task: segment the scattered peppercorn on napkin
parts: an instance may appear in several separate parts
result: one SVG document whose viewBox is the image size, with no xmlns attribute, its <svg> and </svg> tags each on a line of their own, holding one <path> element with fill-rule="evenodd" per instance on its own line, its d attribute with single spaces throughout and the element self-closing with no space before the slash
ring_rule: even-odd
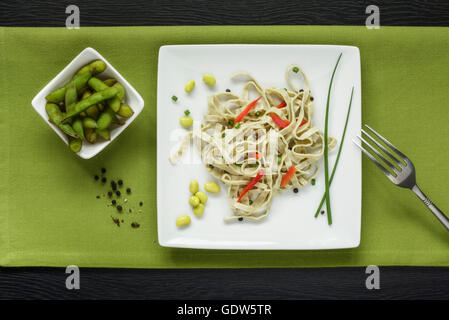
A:
<svg viewBox="0 0 449 320">
<path fill-rule="evenodd" d="M 170 44 L 229 43 L 332 44 L 359 46 L 361 53 L 362 75 L 363 121 L 377 129 L 403 150 L 415 162 L 418 180 L 423 189 L 443 211 L 449 212 L 447 200 L 449 175 L 447 161 L 449 157 L 449 134 L 447 102 L 449 98 L 449 32 L 449 28 L 382 27 L 378 30 L 369 30 L 364 27 L 277 26 L 273 27 L 154 27 L 82 28 L 76 31 L 63 28 L 0 28 L 0 105 L 4 113 L 0 120 L 0 266 L 65 266 L 173 268 L 210 267 L 315 267 L 377 265 L 424 265 L 449 266 L 449 235 L 411 192 L 394 187 L 367 159 L 363 158 L 363 205 L 361 246 L 355 249 L 320 251 L 219 251 L 162 248 L 157 244 L 156 210 L 156 90 L 158 51 L 160 46 Z M 59 138 L 31 108 L 31 98 L 81 51 L 88 46 L 95 47 L 138 91 L 146 101 L 144 111 L 111 145 L 93 159 L 83 160 L 72 154 Z M 107 187 L 93 177 L 103 168 L 106 181 L 122 179 L 125 186 L 132 188 L 128 206 L 142 211 L 120 214 L 107 205 Z"/>
</svg>

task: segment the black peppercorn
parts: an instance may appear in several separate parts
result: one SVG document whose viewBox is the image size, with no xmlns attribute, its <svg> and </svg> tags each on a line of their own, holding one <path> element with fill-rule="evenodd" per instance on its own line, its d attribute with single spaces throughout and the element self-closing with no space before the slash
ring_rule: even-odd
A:
<svg viewBox="0 0 449 320">
<path fill-rule="evenodd" d="M 100 196 L 98 195 L 95 197 L 98 199 L 100 199 Z"/>
<path fill-rule="evenodd" d="M 298 193 L 298 188 L 295 188 L 293 189 L 294 193 Z"/>
<path fill-rule="evenodd" d="M 116 200 L 112 200 L 112 204 L 115 205 L 116 204 Z"/>
<path fill-rule="evenodd" d="M 243 217 L 239 217 L 238 219 L 239 221 L 243 221 Z"/>
<path fill-rule="evenodd" d="M 230 89 L 226 89 L 226 92 L 231 92 L 231 90 Z"/>
<path fill-rule="evenodd" d="M 323 210 L 322 209 L 321 214 L 324 215 L 325 211 Z"/>
<path fill-rule="evenodd" d="M 310 100 L 313 101 L 315 99 L 312 97 L 310 97 Z"/>
<path fill-rule="evenodd" d="M 102 183 L 105 183 L 107 180 L 104 176 L 101 180 Z"/>
<path fill-rule="evenodd" d="M 142 206 L 143 206 L 143 202 L 140 202 L 139 205 Z"/>
<path fill-rule="evenodd" d="M 96 181 L 99 180 L 99 176 L 97 175 L 95 175 L 94 178 Z"/>
<path fill-rule="evenodd" d="M 112 197 L 112 193 L 113 194 L 110 190 L 108 193 L 109 198 L 110 197 Z"/>
<path fill-rule="evenodd" d="M 122 179 L 118 180 L 118 185 L 121 186 L 123 185 L 123 181 L 121 180 Z"/>
<path fill-rule="evenodd" d="M 121 210 L 123 209 L 121 205 L 119 205 L 116 207 L 119 212 L 123 211 Z"/>
<path fill-rule="evenodd" d="M 132 222 L 134 223 L 131 223 L 131 225 L 133 228 L 137 228 L 140 227 L 140 224 L 136 222 Z"/>
<path fill-rule="evenodd" d="M 129 195 L 131 192 L 131 188 L 127 188 L 126 191 Z"/>
<path fill-rule="evenodd" d="M 104 174 L 106 171 L 106 169 L 105 168 L 101 168 L 101 172 Z"/>
<path fill-rule="evenodd" d="M 121 192 L 120 191 L 116 191 L 116 195 L 119 196 L 121 195 Z"/>
</svg>

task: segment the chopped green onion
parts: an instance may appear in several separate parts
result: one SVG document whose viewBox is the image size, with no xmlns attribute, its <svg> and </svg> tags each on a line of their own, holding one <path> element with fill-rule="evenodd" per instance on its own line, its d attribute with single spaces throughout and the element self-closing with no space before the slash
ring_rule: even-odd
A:
<svg viewBox="0 0 449 320">
<path fill-rule="evenodd" d="M 350 112 L 351 110 L 354 88 L 353 86 L 352 90 L 348 109 L 346 117 L 344 129 L 340 140 L 340 145 L 337 154 L 335 163 L 330 177 L 329 184 L 331 184 L 333 180 L 335 173 L 340 157 L 345 137 L 345 135 L 349 118 Z M 318 208 L 315 214 L 315 218 L 318 217 L 318 216 L 323 205 L 325 200 L 325 195 L 323 195 L 322 199 Z M 322 211 L 322 214 L 324 214 L 324 211 Z"/>
<path fill-rule="evenodd" d="M 251 200 L 249 200 L 249 205 L 252 205 L 253 203 L 253 201 Z"/>
<path fill-rule="evenodd" d="M 177 101 L 178 99 L 178 97 L 174 95 L 173 95 L 171 99 L 174 101 Z"/>
<path fill-rule="evenodd" d="M 240 167 L 242 166 L 242 163 L 236 163 L 234 164 Z"/>
<path fill-rule="evenodd" d="M 233 126 L 234 122 L 233 120 L 229 120 L 228 123 L 230 126 Z"/>
<path fill-rule="evenodd" d="M 314 179 L 312 179 L 311 182 L 312 185 L 315 185 L 316 184 L 316 180 Z"/>
<path fill-rule="evenodd" d="M 285 91 L 288 91 L 287 88 L 284 88 Z"/>
<path fill-rule="evenodd" d="M 235 124 L 235 128 L 237 129 L 240 128 L 240 123 L 239 122 Z"/>
<path fill-rule="evenodd" d="M 298 67 L 294 67 L 292 70 L 293 72 L 298 73 L 299 72 L 299 68 Z"/>
<path fill-rule="evenodd" d="M 278 157 L 277 160 L 278 164 L 281 164 L 282 160 L 282 157 Z"/>
<path fill-rule="evenodd" d="M 327 212 L 328 224 L 330 225 L 332 224 L 331 207 L 330 199 L 329 184 L 329 170 L 328 147 L 328 125 L 329 113 L 330 97 L 334 76 L 342 55 L 342 53 L 340 53 L 334 68 L 331 78 L 329 86 L 327 100 L 325 117 L 324 140 L 324 156 L 325 190 L 326 206 Z"/>
<path fill-rule="evenodd" d="M 214 169 L 214 166 L 211 164 L 207 165 L 210 167 L 208 168 Z"/>
<path fill-rule="evenodd" d="M 184 111 L 184 113 L 187 117 L 190 113 L 190 112 L 188 109 Z"/>
<path fill-rule="evenodd" d="M 258 110 L 255 114 L 256 116 L 260 116 L 260 112 Z"/>
<path fill-rule="evenodd" d="M 223 138 L 227 135 L 225 133 L 222 133 L 222 138 Z"/>
</svg>

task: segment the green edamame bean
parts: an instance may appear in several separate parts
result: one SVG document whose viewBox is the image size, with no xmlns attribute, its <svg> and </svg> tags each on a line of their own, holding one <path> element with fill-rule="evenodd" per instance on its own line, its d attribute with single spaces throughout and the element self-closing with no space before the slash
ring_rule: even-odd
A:
<svg viewBox="0 0 449 320">
<path fill-rule="evenodd" d="M 91 72 L 87 72 L 79 75 L 72 79 L 67 85 L 52 92 L 48 95 L 46 96 L 46 100 L 49 102 L 58 103 L 64 101 L 65 97 L 65 94 L 68 87 L 71 83 L 75 83 L 76 88 L 77 92 L 81 90 L 92 76 Z"/>
<path fill-rule="evenodd" d="M 83 123 L 82 119 L 78 117 L 76 117 L 72 124 L 72 126 L 74 130 L 81 139 L 85 139 Z"/>
<path fill-rule="evenodd" d="M 69 137 L 69 147 L 74 153 L 78 153 L 81 149 L 82 147 L 82 140 L 79 138 L 75 138 Z"/>
<path fill-rule="evenodd" d="M 105 129 L 101 130 L 97 128 L 96 130 L 96 134 L 106 140 L 110 140 L 111 138 L 109 129 Z"/>
<path fill-rule="evenodd" d="M 117 81 L 116 79 L 112 78 L 104 80 L 104 83 L 108 86 L 110 87 L 114 85 Z"/>
<path fill-rule="evenodd" d="M 204 204 L 206 203 L 208 199 L 207 195 L 203 192 L 199 191 L 200 192 L 195 193 L 195 196 L 199 198 L 201 203 Z"/>
<path fill-rule="evenodd" d="M 204 74 L 203 76 L 203 80 L 206 84 L 210 86 L 214 86 L 216 84 L 216 80 L 213 75 L 209 74 Z"/>
<path fill-rule="evenodd" d="M 111 107 L 107 107 L 100 115 L 97 121 L 98 129 L 101 130 L 107 129 L 116 117 L 115 118 L 115 114 Z"/>
<path fill-rule="evenodd" d="M 200 204 L 200 200 L 199 198 L 195 196 L 191 196 L 189 199 L 189 203 L 192 207 L 196 207 Z"/>
<path fill-rule="evenodd" d="M 199 188 L 199 184 L 196 180 L 192 180 L 190 183 L 189 188 L 190 192 L 195 195 L 198 192 Z"/>
<path fill-rule="evenodd" d="M 89 78 L 88 85 L 97 92 L 104 91 L 108 88 L 113 88 L 118 91 L 117 87 L 113 86 L 114 87 L 108 87 L 104 82 L 99 79 L 95 77 Z M 120 108 L 120 100 L 118 97 L 114 97 L 114 98 L 107 101 L 108 105 L 111 107 L 114 112 L 118 112 Z"/>
<path fill-rule="evenodd" d="M 93 119 L 89 117 L 86 117 L 82 119 L 84 128 L 90 128 L 94 129 L 98 127 L 97 122 Z"/>
<path fill-rule="evenodd" d="M 63 120 L 63 115 L 58 105 L 51 103 L 47 103 L 45 107 L 48 117 L 49 115 L 49 120 L 60 128 L 66 134 L 75 138 L 79 137 L 70 124 L 66 123 L 61 123 L 62 118 Z"/>
<path fill-rule="evenodd" d="M 85 131 L 86 140 L 90 143 L 92 144 L 95 143 L 97 136 L 97 135 L 94 129 L 90 128 L 86 128 Z"/>
<path fill-rule="evenodd" d="M 116 96 L 117 93 L 117 89 L 112 87 L 108 87 L 107 89 L 97 92 L 84 99 L 77 103 L 76 104 L 73 108 L 72 112 L 66 114 L 65 118 L 62 120 L 64 121 L 84 111 L 91 106 L 98 103 Z"/>
<path fill-rule="evenodd" d="M 130 106 L 126 104 L 121 104 L 120 108 L 117 113 L 120 116 L 127 118 L 131 117 L 134 113 L 134 112 Z"/>
<path fill-rule="evenodd" d="M 195 81 L 191 80 L 186 84 L 185 88 L 185 92 L 190 93 L 193 89 L 195 85 Z"/>
<path fill-rule="evenodd" d="M 65 102 L 66 112 L 70 112 L 73 107 L 77 101 L 78 97 L 75 83 L 72 82 L 68 87 L 66 90 L 65 97 Z"/>
<path fill-rule="evenodd" d="M 75 76 L 79 75 L 83 73 L 89 72 L 93 75 L 96 75 L 104 71 L 106 68 L 107 67 L 104 61 L 100 60 L 96 60 L 91 63 L 81 68 L 75 75 Z"/>
<path fill-rule="evenodd" d="M 194 214 L 197 216 L 202 216 L 204 212 L 205 208 L 203 204 L 200 203 L 198 206 L 193 209 Z"/>
<path fill-rule="evenodd" d="M 189 225 L 191 223 L 191 219 L 190 217 L 186 215 L 181 215 L 183 216 L 179 216 L 176 220 L 176 226 L 179 227 L 183 227 Z"/>
<path fill-rule="evenodd" d="M 210 193 L 219 193 L 220 191 L 220 187 L 217 183 L 213 182 L 207 182 L 204 187 L 205 190 Z"/>
<path fill-rule="evenodd" d="M 179 121 L 181 125 L 181 126 L 186 127 L 190 127 L 193 123 L 193 118 L 192 118 L 189 116 L 182 116 Z"/>
</svg>

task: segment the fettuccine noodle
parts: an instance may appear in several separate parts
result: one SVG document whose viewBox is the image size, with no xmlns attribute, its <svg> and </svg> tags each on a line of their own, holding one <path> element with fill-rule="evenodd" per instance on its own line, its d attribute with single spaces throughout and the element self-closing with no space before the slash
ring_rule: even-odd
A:
<svg viewBox="0 0 449 320">
<path fill-rule="evenodd" d="M 235 73 L 232 78 L 248 78 L 240 97 L 228 91 L 208 96 L 208 112 L 204 117 L 200 128 L 188 133 L 181 143 L 181 148 L 169 158 L 172 163 L 177 163 L 189 146 L 192 137 L 209 173 L 226 185 L 229 202 L 234 214 L 226 219 L 235 219 L 241 217 L 259 220 L 267 215 L 274 195 L 282 191 L 305 186 L 316 176 L 318 169 L 317 161 L 324 155 L 324 137 L 318 127 L 313 126 L 312 119 L 314 106 L 307 78 L 299 67 L 293 65 L 286 70 L 286 79 L 289 89 L 274 87 L 264 88 L 248 73 Z M 253 100 L 248 97 L 253 91 L 261 98 L 237 126 L 234 123 L 235 119 Z M 244 189 L 263 169 L 264 174 L 262 178 L 238 201 Z M 286 186 L 281 187 L 281 180 L 293 165 L 296 171 Z M 291 77 L 301 75 L 305 87 L 301 90 L 294 86 Z M 282 128 L 271 118 L 273 114 L 290 124 Z M 336 146 L 336 139 L 328 137 L 329 150 Z M 286 106 L 277 107 L 284 101 Z"/>
</svg>

